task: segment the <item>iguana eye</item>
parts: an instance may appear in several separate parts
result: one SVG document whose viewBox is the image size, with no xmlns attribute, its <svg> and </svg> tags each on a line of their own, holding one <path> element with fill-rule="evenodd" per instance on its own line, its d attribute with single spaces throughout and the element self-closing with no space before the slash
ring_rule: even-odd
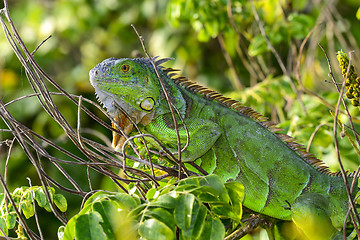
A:
<svg viewBox="0 0 360 240">
<path fill-rule="evenodd" d="M 129 71 L 130 67 L 128 64 L 125 64 L 121 66 L 121 70 L 125 73 Z"/>
<path fill-rule="evenodd" d="M 153 98 L 152 97 L 148 97 L 146 98 L 142 101 L 141 101 L 140 105 L 141 109 L 148 111 L 151 111 L 153 108 L 155 104 L 155 102 Z"/>
</svg>

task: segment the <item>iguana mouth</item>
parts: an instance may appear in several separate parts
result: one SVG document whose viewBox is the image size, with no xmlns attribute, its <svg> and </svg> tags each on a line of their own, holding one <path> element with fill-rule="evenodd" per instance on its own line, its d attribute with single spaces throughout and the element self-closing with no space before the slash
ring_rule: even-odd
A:
<svg viewBox="0 0 360 240">
<path fill-rule="evenodd" d="M 118 129 L 117 125 L 122 129 L 125 135 L 125 136 L 121 134 L 114 131 L 112 133 L 113 137 L 112 142 L 112 147 L 117 151 L 122 151 L 122 148 L 129 134 L 133 131 L 135 127 L 134 124 L 139 124 L 139 123 L 143 126 L 145 126 L 150 123 L 153 118 L 154 113 L 149 113 L 144 115 L 144 113 L 139 111 L 133 112 L 132 115 L 127 115 L 120 111 L 118 111 L 117 115 L 113 118 L 116 123 L 113 122 L 112 125 L 113 128 Z M 129 119 L 130 116 L 133 119 Z"/>
<path fill-rule="evenodd" d="M 116 129 L 119 127 L 123 130 L 124 135 L 114 131 L 112 132 L 113 138 L 112 143 L 112 147 L 117 151 L 122 151 L 122 148 L 126 140 L 128 135 L 135 129 L 134 124 L 141 124 L 145 126 L 152 121 L 154 115 L 154 111 L 148 112 L 140 111 L 132 107 L 127 103 L 121 99 L 121 97 L 116 96 L 100 88 L 99 82 L 96 78 L 92 72 L 90 74 L 90 81 L 95 89 L 96 96 L 98 101 L 106 108 L 108 113 L 112 117 L 115 122 L 112 122 L 112 127 Z"/>
<path fill-rule="evenodd" d="M 114 117 L 114 119 L 116 123 L 112 122 L 112 127 L 116 129 L 118 129 L 117 124 L 124 132 L 124 134 L 129 135 L 130 133 L 134 128 L 134 126 L 129 118 L 124 114 L 119 112 L 118 116 Z M 114 131 L 112 133 L 113 138 L 112 141 L 112 148 L 120 152 L 126 140 L 126 137 Z"/>
</svg>

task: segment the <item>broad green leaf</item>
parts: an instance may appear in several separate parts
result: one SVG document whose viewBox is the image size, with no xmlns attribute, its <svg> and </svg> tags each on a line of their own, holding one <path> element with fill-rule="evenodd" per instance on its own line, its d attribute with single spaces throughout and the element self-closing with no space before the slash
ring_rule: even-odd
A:
<svg viewBox="0 0 360 240">
<path fill-rule="evenodd" d="M 75 216 L 70 219 L 65 227 L 63 235 L 63 240 L 73 240 L 75 237 L 75 229 L 76 221 L 78 217 L 79 216 Z"/>
<path fill-rule="evenodd" d="M 154 198 L 155 194 L 158 192 L 156 188 L 151 188 L 151 190 L 150 188 L 146 194 L 146 199 L 150 200 Z"/>
<path fill-rule="evenodd" d="M 106 201 L 113 201 L 113 203 L 122 209 L 129 209 L 134 208 L 139 204 L 139 200 L 136 198 L 128 195 L 124 193 L 112 193 L 99 191 L 90 197 L 85 203 L 83 208 L 80 213 L 84 213 L 91 212 L 92 206 L 93 208 L 93 203 L 97 202 Z"/>
<path fill-rule="evenodd" d="M 129 215 L 135 217 L 135 218 L 138 217 L 139 214 L 142 214 L 142 212 L 147 206 L 147 204 L 142 204 L 130 211 Z"/>
<path fill-rule="evenodd" d="M 199 240 L 223 240 L 225 236 L 225 228 L 223 224 L 220 220 L 211 218 L 209 219 L 207 219 L 203 230 L 199 238 Z"/>
<path fill-rule="evenodd" d="M 93 203 L 97 201 L 100 201 L 109 197 L 109 196 L 113 196 L 113 194 L 107 192 L 99 191 L 94 194 L 87 200 L 86 201 L 83 207 L 83 209 L 88 209 L 89 206 L 92 206 Z"/>
<path fill-rule="evenodd" d="M 265 40 L 262 36 L 263 35 L 256 35 L 251 41 L 250 46 L 249 44 L 249 49 L 248 51 L 250 56 L 257 56 L 262 54 L 268 50 L 267 44 Z"/>
<path fill-rule="evenodd" d="M 23 201 L 21 204 L 21 209 L 25 217 L 28 219 L 33 216 L 35 212 L 34 207 L 31 201 Z"/>
<path fill-rule="evenodd" d="M 118 193 L 113 197 L 116 198 L 119 203 L 121 203 L 121 205 L 123 208 L 124 209 L 130 210 L 135 208 L 140 204 L 140 200 L 136 197 L 134 197 L 124 193 Z"/>
<path fill-rule="evenodd" d="M 194 239 L 194 240 L 199 238 L 205 224 L 205 219 L 207 214 L 207 210 L 205 206 L 199 204 L 198 201 L 195 201 L 193 207 L 191 215 L 191 223 L 188 229 L 182 229 L 181 234 L 182 235 L 184 239 Z"/>
<path fill-rule="evenodd" d="M 175 234 L 174 233 L 167 225 L 160 221 L 156 219 L 149 219 L 140 224 L 139 229 L 139 233 L 143 239 L 150 240 L 169 240 L 174 239 Z"/>
<path fill-rule="evenodd" d="M 145 215 L 148 217 L 159 220 L 161 222 L 162 222 L 168 226 L 168 227 L 174 231 L 175 231 L 175 223 L 173 215 L 168 211 L 162 208 L 156 208 L 152 209 L 152 208 L 146 211 Z"/>
<path fill-rule="evenodd" d="M 102 222 L 102 219 L 99 213 L 96 212 L 92 212 L 87 214 L 81 215 L 76 219 L 75 230 L 75 235 L 76 239 L 85 239 L 94 240 L 103 239 L 107 239 L 107 237 L 104 232 L 100 222 Z"/>
<path fill-rule="evenodd" d="M 51 210 L 49 202 L 47 198 L 44 190 L 43 187 L 39 187 L 39 188 L 35 190 L 35 198 L 39 205 L 39 206 L 43 207 L 46 211 L 51 212 Z M 50 198 L 53 202 L 53 197 L 55 193 L 55 189 L 50 187 L 47 188 Z"/>
<path fill-rule="evenodd" d="M 12 214 L 7 214 L 6 217 L 6 224 L 8 229 L 13 229 L 15 227 L 16 223 L 16 215 Z"/>
<path fill-rule="evenodd" d="M 218 176 L 214 174 L 211 174 L 201 179 L 199 182 L 201 186 L 209 186 L 216 190 L 220 200 L 224 202 L 224 203 L 228 203 L 230 199 L 224 184 Z"/>
<path fill-rule="evenodd" d="M 34 191 L 35 195 L 35 199 L 37 202 L 39 206 L 43 208 L 47 203 L 47 199 L 43 189 L 44 188 L 40 187 L 38 188 Z"/>
<path fill-rule="evenodd" d="M 61 212 L 66 212 L 67 210 L 67 202 L 65 197 L 61 194 L 55 194 L 54 198 L 53 201 L 54 199 L 54 204 L 58 207 Z"/>
<path fill-rule="evenodd" d="M 7 237 L 8 233 L 8 230 L 6 222 L 3 218 L 0 218 L 0 227 L 6 235 Z M 4 236 L 1 231 L 0 232 L 0 236 Z"/>
<path fill-rule="evenodd" d="M 199 177 L 192 177 L 184 179 L 180 181 L 179 180 L 178 187 L 185 185 L 186 186 L 192 185 L 197 186 L 199 186 Z"/>
<path fill-rule="evenodd" d="M 201 188 L 194 190 L 196 191 L 191 191 L 192 194 L 196 195 L 198 199 L 202 202 L 210 203 L 217 202 L 219 201 L 219 197 L 217 192 L 212 188 L 208 186 L 202 186 Z"/>
<path fill-rule="evenodd" d="M 171 193 L 169 193 L 165 195 L 162 195 L 156 200 L 149 203 L 149 206 L 156 206 L 169 209 L 174 209 L 174 208 L 176 205 L 176 200 L 172 195 L 171 197 Z"/>
<path fill-rule="evenodd" d="M 230 218 L 236 221 L 240 221 L 241 219 L 241 215 L 239 215 L 233 211 L 233 208 L 228 204 L 222 203 L 224 202 L 218 202 L 220 203 L 211 204 L 211 209 L 214 213 L 219 215 L 221 217 L 226 218 Z"/>
<path fill-rule="evenodd" d="M 175 205 L 174 214 L 175 222 L 181 230 L 181 234 L 184 239 L 198 239 L 199 235 L 200 235 L 202 230 L 205 223 L 205 219 L 207 212 L 207 210 L 205 206 L 199 204 L 197 200 L 195 200 L 195 196 L 192 194 L 183 194 L 178 197 L 176 207 Z"/>
<path fill-rule="evenodd" d="M 59 240 L 63 240 L 64 238 L 65 226 L 60 226 L 58 229 L 57 235 Z"/>
<path fill-rule="evenodd" d="M 175 221 L 178 227 L 182 229 L 187 229 L 190 227 L 191 221 L 191 216 L 195 199 L 195 196 L 192 194 L 182 194 L 177 198 L 176 205 L 174 211 L 174 213 Z"/>
<path fill-rule="evenodd" d="M 288 26 L 286 30 L 288 30 L 283 34 L 289 33 L 289 35 L 296 39 L 300 39 L 306 37 L 306 36 L 313 26 L 313 21 L 311 17 L 307 15 L 303 14 L 295 13 L 293 13 L 288 16 Z"/>
<path fill-rule="evenodd" d="M 117 206 L 113 204 L 109 201 L 101 201 L 93 203 L 93 210 L 97 212 L 101 215 L 102 219 L 102 223 L 101 224 L 102 228 L 108 239 L 114 239 L 114 233 L 112 225 L 111 216 L 112 213 L 116 213 L 117 211 Z"/>
<path fill-rule="evenodd" d="M 241 219 L 242 213 L 242 202 L 244 198 L 244 187 L 241 183 L 235 182 L 229 182 L 224 184 L 230 197 L 231 204 L 233 209 L 234 213 L 239 216 L 240 220 Z"/>
<path fill-rule="evenodd" d="M 46 211 L 51 212 L 51 210 L 49 202 L 47 201 L 44 207 L 43 207 Z"/>
</svg>

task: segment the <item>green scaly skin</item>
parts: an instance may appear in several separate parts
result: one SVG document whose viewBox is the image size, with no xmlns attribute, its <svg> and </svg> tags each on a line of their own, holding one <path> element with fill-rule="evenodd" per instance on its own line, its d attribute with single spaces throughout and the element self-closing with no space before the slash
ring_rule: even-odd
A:
<svg viewBox="0 0 360 240">
<path fill-rule="evenodd" d="M 292 221 L 310 239 L 331 239 L 342 238 L 337 229 L 342 227 L 348 208 L 348 199 L 342 177 L 329 172 L 322 162 L 301 150 L 297 150 L 298 146 L 289 137 L 275 133 L 271 124 L 261 119 L 260 115 L 249 108 L 242 106 L 236 101 L 226 98 L 215 92 L 195 84 L 182 77 L 173 78 L 173 69 L 164 68 L 160 65 L 170 59 L 154 59 L 154 60 L 172 104 L 177 108 L 189 132 L 189 140 L 187 148 L 182 152 L 181 158 L 183 162 L 196 161 L 207 173 L 215 173 L 225 181 L 237 181 L 243 184 L 245 188 L 244 206 L 256 212 L 281 220 Z M 177 137 L 169 107 L 159 81 L 152 64 L 148 59 L 122 59 L 110 58 L 100 63 L 90 71 L 90 81 L 96 91 L 97 97 L 128 134 L 132 132 L 132 127 L 120 121 L 122 114 L 119 107 L 134 119 L 143 132 L 151 134 L 171 149 L 177 149 Z M 182 122 L 178 120 L 181 143 L 185 147 L 187 136 Z M 119 149 L 124 142 L 114 137 L 113 147 Z M 354 194 L 359 190 L 355 187 Z M 353 178 L 349 177 L 349 183 Z"/>
</svg>

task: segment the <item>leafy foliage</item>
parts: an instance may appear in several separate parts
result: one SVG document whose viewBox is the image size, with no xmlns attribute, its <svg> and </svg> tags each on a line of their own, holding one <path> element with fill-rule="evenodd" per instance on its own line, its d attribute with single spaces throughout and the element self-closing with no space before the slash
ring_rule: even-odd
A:
<svg viewBox="0 0 360 240">
<path fill-rule="evenodd" d="M 0 207 L 1 211 L 0 220 L 0 227 L 4 232 L 8 236 L 8 229 L 14 229 L 18 225 L 16 221 L 18 217 L 17 213 L 14 208 L 18 209 L 25 217 L 27 220 L 35 215 L 35 201 L 37 202 L 38 206 L 45 209 L 46 211 L 51 212 L 51 207 L 43 187 L 42 186 L 24 187 L 24 186 L 15 189 L 11 195 L 14 202 L 15 202 L 15 206 L 7 199 L 5 193 L 0 193 Z M 47 190 L 49 194 L 51 202 L 62 212 L 66 212 L 68 207 L 66 199 L 62 194 L 56 194 L 55 189 L 49 187 Z M 0 236 L 5 236 L 1 233 L 0 231 Z"/>
<path fill-rule="evenodd" d="M 235 227 L 239 224 L 242 216 L 242 208 L 241 204 L 244 194 L 244 187 L 238 182 L 223 183 L 215 174 L 204 177 L 192 177 L 179 181 L 175 185 L 171 182 L 160 189 L 153 188 L 147 193 L 148 201 L 140 201 L 138 197 L 128 195 L 124 193 L 97 192 L 88 199 L 79 213 L 70 219 L 67 225 L 59 228 L 59 234 L 61 240 L 74 239 L 124 239 L 136 239 L 136 236 L 140 236 L 144 239 L 152 240 L 163 239 L 176 239 L 177 231 L 183 240 L 194 239 L 223 239 L 225 235 L 225 227 L 223 221 L 230 223 Z"/>
</svg>

